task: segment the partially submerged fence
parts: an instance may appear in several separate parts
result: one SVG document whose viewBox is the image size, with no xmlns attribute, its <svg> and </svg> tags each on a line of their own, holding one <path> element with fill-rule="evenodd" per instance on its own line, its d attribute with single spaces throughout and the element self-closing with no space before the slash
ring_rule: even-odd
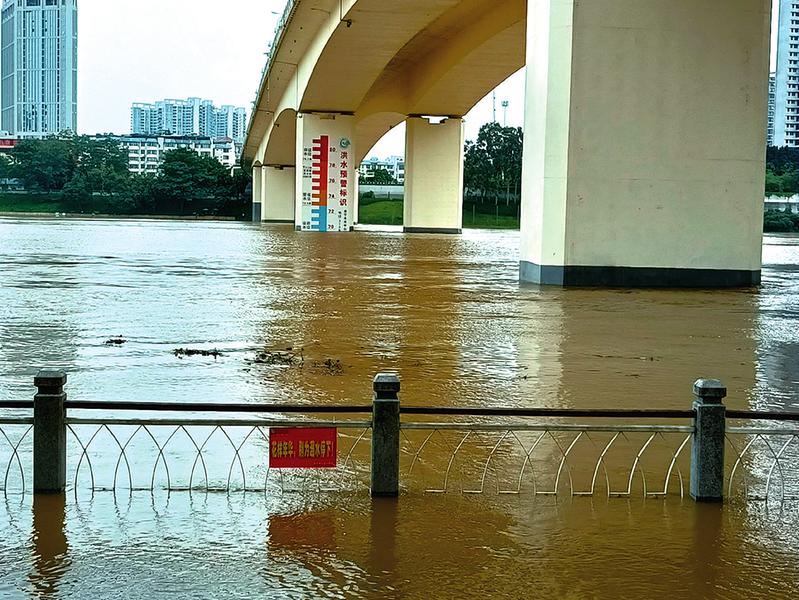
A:
<svg viewBox="0 0 799 600">
<path fill-rule="evenodd" d="M 369 490 L 373 496 L 397 496 L 402 488 L 431 493 L 565 495 L 644 496 L 689 495 L 698 500 L 718 501 L 727 496 L 784 500 L 799 497 L 799 414 L 726 410 L 723 401 L 727 390 L 715 379 L 695 382 L 693 407 L 685 410 L 604 410 L 428 407 L 400 406 L 400 381 L 394 374 L 379 374 L 373 381 L 373 403 L 357 406 L 318 406 L 190 403 L 89 402 L 68 400 L 64 391 L 66 374 L 43 370 L 33 381 L 39 390 L 32 401 L 0 402 L 0 474 L 4 493 L 75 491 L 75 495 L 99 490 L 202 491 L 285 493 L 306 490 Z M 304 469 L 275 467 L 279 455 L 289 456 L 289 448 L 308 457 L 332 459 L 327 468 Z M 300 440 L 297 446 L 281 446 L 279 432 L 321 432 L 326 430 L 334 436 L 333 446 Z"/>
</svg>

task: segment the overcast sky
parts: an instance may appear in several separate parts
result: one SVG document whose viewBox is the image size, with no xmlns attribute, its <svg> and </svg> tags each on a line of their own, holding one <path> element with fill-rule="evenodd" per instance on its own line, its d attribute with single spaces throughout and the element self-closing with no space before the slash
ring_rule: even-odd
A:
<svg viewBox="0 0 799 600">
<path fill-rule="evenodd" d="M 285 0 L 79 0 L 79 107 L 78 128 L 81 133 L 115 132 L 128 134 L 130 127 L 130 106 L 132 102 L 196 96 L 213 100 L 217 105 L 228 104 L 250 108 L 258 85 L 268 43 L 271 39 L 278 16 L 271 12 L 282 12 Z"/>
<path fill-rule="evenodd" d="M 79 106 L 78 128 L 81 133 L 129 133 L 130 103 L 194 96 L 212 100 L 218 105 L 227 104 L 246 107 L 249 113 L 277 19 L 285 4 L 284 0 L 127 0 L 80 0 L 79 5 Z M 520 71 L 497 89 L 497 119 L 501 123 L 505 120 L 501 100 L 508 100 L 507 125 L 522 126 L 523 120 L 524 76 Z M 492 119 L 492 101 L 490 93 L 466 118 L 466 138 L 474 138 L 482 124 Z M 382 156 L 404 153 L 404 127 L 398 127 L 384 138 L 369 155 Z"/>
</svg>

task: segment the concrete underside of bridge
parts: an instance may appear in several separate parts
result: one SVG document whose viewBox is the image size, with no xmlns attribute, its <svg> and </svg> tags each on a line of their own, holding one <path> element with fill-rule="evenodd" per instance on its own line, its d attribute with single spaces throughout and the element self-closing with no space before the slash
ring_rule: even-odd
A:
<svg viewBox="0 0 799 600">
<path fill-rule="evenodd" d="M 294 191 L 295 223 L 301 229 L 348 229 L 357 206 L 354 168 L 386 130 L 407 119 L 405 227 L 410 231 L 457 231 L 461 228 L 463 162 L 461 117 L 504 78 L 527 64 L 521 222 L 520 280 L 566 286 L 749 286 L 760 282 L 770 11 L 770 0 L 410 0 L 401 3 L 367 0 L 295 0 L 296 9 L 264 79 L 244 152 L 255 164 L 297 166 Z M 325 153 L 338 153 L 342 139 L 347 142 L 348 166 L 331 159 L 325 164 L 337 174 L 326 179 L 337 213 L 311 219 L 310 179 L 319 179 L 319 167 L 307 150 L 323 135 L 329 144 Z M 254 202 L 260 203 L 262 219 L 268 215 L 270 172 L 254 180 Z M 449 116 L 442 127 L 418 118 L 418 114 Z"/>
</svg>

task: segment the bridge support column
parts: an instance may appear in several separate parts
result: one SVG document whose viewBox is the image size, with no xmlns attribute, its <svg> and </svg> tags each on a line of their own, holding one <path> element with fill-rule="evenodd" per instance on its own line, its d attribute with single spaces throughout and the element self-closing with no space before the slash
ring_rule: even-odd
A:
<svg viewBox="0 0 799 600">
<path fill-rule="evenodd" d="M 446 119 L 438 123 L 432 123 L 423 118 L 411 117 L 406 120 L 406 133 L 405 188 L 403 217 L 404 231 L 414 233 L 460 233 L 462 228 L 464 128 L 462 119 Z"/>
<path fill-rule="evenodd" d="M 356 215 L 353 204 L 356 176 L 355 163 L 356 157 L 353 146 L 355 123 L 353 115 L 301 113 L 297 115 L 297 158 L 296 162 L 294 219 L 296 230 L 330 232 L 351 230 Z"/>
<path fill-rule="evenodd" d="M 293 223 L 295 216 L 295 166 L 263 166 L 262 187 L 263 191 L 262 202 L 262 222 L 284 222 Z"/>
<path fill-rule="evenodd" d="M 594 0 L 528 0 L 527 35 L 527 82 L 522 201 L 520 278 L 525 281 L 568 286 L 631 286 L 718 287 L 757 285 L 760 280 L 762 236 L 765 126 L 769 56 L 770 0 Z"/>
<path fill-rule="evenodd" d="M 252 167 L 252 220 L 255 224 L 261 222 L 262 214 L 262 199 L 263 193 L 262 168 L 259 164 Z"/>
</svg>

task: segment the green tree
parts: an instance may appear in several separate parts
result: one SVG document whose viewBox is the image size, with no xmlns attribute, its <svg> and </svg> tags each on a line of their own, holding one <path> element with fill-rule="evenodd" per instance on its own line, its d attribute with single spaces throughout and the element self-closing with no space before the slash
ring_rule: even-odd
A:
<svg viewBox="0 0 799 600">
<path fill-rule="evenodd" d="M 215 159 L 207 155 L 202 156 L 187 148 L 181 148 L 166 153 L 157 178 L 153 183 L 153 193 L 157 209 L 170 214 L 187 214 L 196 212 L 199 207 L 198 200 L 223 199 L 230 197 L 232 186 L 232 179 L 226 168 Z"/>
<path fill-rule="evenodd" d="M 127 154 L 118 141 L 111 139 L 94 139 L 84 136 L 74 138 L 75 172 L 85 178 L 92 193 L 111 194 L 125 192 L 128 184 L 129 175 Z"/>
<path fill-rule="evenodd" d="M 13 159 L 8 154 L 2 153 L 0 156 L 0 179 L 12 178 L 15 177 Z"/>
<path fill-rule="evenodd" d="M 367 181 L 370 183 L 376 185 L 388 185 L 397 183 L 394 177 L 386 169 L 378 168 L 373 173 L 373 177 Z"/>
<path fill-rule="evenodd" d="M 60 191 L 72 178 L 74 174 L 76 163 L 74 151 L 74 136 L 68 135 L 59 137 L 55 136 L 41 140 L 21 140 L 13 150 L 11 154 L 14 163 L 11 169 L 12 176 L 21 179 L 24 183 L 26 189 L 47 192 Z"/>
<path fill-rule="evenodd" d="M 769 169 L 768 168 L 766 172 L 765 185 L 765 193 L 777 193 L 782 192 L 782 178 Z"/>
<path fill-rule="evenodd" d="M 784 193 L 794 194 L 799 192 L 799 171 L 794 166 L 785 170 L 780 177 L 780 191 Z"/>
<path fill-rule="evenodd" d="M 62 201 L 66 210 L 70 212 L 92 212 L 92 194 L 88 182 L 84 176 L 80 174 L 76 174 L 63 188 Z"/>
<path fill-rule="evenodd" d="M 476 141 L 467 141 L 465 148 L 464 167 L 464 185 L 470 192 L 478 194 L 481 199 L 492 198 L 496 200 L 502 193 L 508 198 L 512 195 L 518 197 L 521 181 L 522 155 L 523 140 L 521 128 L 504 127 L 495 122 L 482 125 Z"/>
</svg>

